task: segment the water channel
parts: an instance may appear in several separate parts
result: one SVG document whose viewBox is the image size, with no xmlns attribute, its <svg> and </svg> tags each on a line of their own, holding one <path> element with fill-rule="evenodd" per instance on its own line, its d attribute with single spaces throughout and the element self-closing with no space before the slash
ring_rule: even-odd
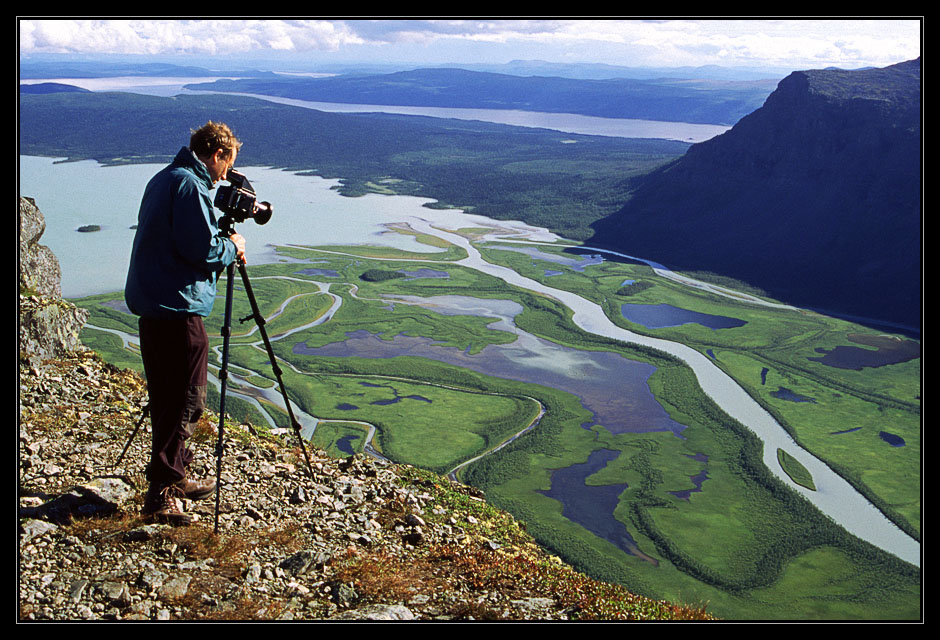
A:
<svg viewBox="0 0 940 640">
<path fill-rule="evenodd" d="M 591 333 L 664 351 L 689 363 L 703 389 L 724 411 L 756 433 L 764 441 L 764 461 L 774 474 L 855 535 L 920 567 L 920 544 L 902 532 L 847 483 L 824 464 L 798 447 L 774 419 L 705 355 L 682 344 L 636 334 L 614 325 L 600 307 L 576 295 L 532 280 L 508 268 L 486 262 L 472 244 L 454 230 L 467 227 L 490 227 L 496 240 L 508 234 L 519 242 L 558 240 L 552 234 L 520 223 L 498 222 L 461 212 L 432 210 L 422 206 L 429 200 L 409 197 L 372 195 L 361 198 L 343 198 L 330 189 L 332 181 L 295 175 L 270 169 L 244 168 L 253 185 L 270 200 L 280 203 L 278 224 L 249 227 L 249 263 L 258 264 L 274 244 L 355 244 L 359 243 L 390 244 L 411 250 L 422 250 L 412 238 L 388 233 L 387 224 L 404 223 L 419 232 L 434 235 L 466 249 L 469 256 L 458 263 L 499 278 L 509 284 L 553 296 L 573 311 L 575 324 Z M 127 229 L 136 222 L 136 204 L 147 178 L 161 167 L 147 166 L 102 168 L 92 163 L 54 164 L 51 159 L 21 158 L 20 194 L 34 196 L 48 223 L 42 242 L 50 246 L 62 262 L 63 272 L 83 286 L 67 287 L 63 278 L 63 293 L 69 297 L 122 289 L 131 236 Z M 810 491 L 794 484 L 778 465 L 776 451 L 779 447 L 795 458 L 811 472 L 818 490 Z M 104 222 L 102 232 L 78 233 L 78 225 Z M 669 275 L 664 266 L 654 265 L 658 272 Z M 124 191 L 131 195 L 129 200 L 120 200 Z M 433 256 L 429 254 L 427 266 L 432 268 Z M 687 286 L 703 286 L 688 281 Z"/>
</svg>

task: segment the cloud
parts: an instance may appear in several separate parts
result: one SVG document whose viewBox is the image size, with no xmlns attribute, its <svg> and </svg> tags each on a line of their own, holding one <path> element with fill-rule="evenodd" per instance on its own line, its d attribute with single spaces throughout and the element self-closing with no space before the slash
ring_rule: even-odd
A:
<svg viewBox="0 0 940 640">
<path fill-rule="evenodd" d="M 345 44 L 359 44 L 364 42 L 342 22 L 307 20 L 24 20 L 20 22 L 20 53 L 141 54 L 145 55 L 168 54 L 197 54 L 208 55 L 241 53 L 264 50 L 301 52 L 314 50 L 333 51 Z"/>
<path fill-rule="evenodd" d="M 472 62 L 491 50 L 510 57 L 514 52 L 549 60 L 562 58 L 623 64 L 667 66 L 713 64 L 788 65 L 884 65 L 916 57 L 920 52 L 920 21 L 916 20 L 552 20 L 526 20 L 21 20 L 20 25 L 20 53 L 129 54 L 173 54 L 216 55 L 261 52 L 291 53 L 343 51 L 347 55 L 393 59 L 396 54 L 427 57 L 427 63 L 452 51 Z"/>
</svg>

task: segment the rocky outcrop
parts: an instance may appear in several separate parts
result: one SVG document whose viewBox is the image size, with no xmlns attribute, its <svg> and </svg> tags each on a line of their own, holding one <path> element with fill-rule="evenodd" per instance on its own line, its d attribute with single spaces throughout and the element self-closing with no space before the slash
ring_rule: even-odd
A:
<svg viewBox="0 0 940 640">
<path fill-rule="evenodd" d="M 45 229 L 45 218 L 32 199 L 21 197 L 19 203 L 19 355 L 35 365 L 46 359 L 60 357 L 80 346 L 79 333 L 87 318 L 87 312 L 61 299 L 61 272 L 57 258 L 49 248 L 38 243 Z"/>
<path fill-rule="evenodd" d="M 335 459 L 313 450 L 309 467 L 288 430 L 257 431 L 249 424 L 227 424 L 218 512 L 212 499 L 184 502 L 193 526 L 175 528 L 140 517 L 150 445 L 149 424 L 141 418 L 146 395 L 145 381 L 132 370 L 119 370 L 80 345 L 77 337 L 85 315 L 60 299 L 57 260 L 39 241 L 45 223 L 34 202 L 24 198 L 21 203 L 19 426 L 18 614 L 20 620 L 405 620 L 712 619 L 703 609 L 682 607 L 637 596 L 622 587 L 590 580 L 541 549 L 513 517 L 488 505 L 480 491 L 427 472 L 366 457 Z M 196 455 L 189 471 L 195 477 L 215 476 L 218 418 L 206 411 L 189 441 Z"/>
<path fill-rule="evenodd" d="M 196 520 L 189 528 L 149 523 L 140 517 L 150 439 L 145 427 L 132 438 L 147 391 L 139 375 L 104 363 L 90 350 L 47 361 L 38 369 L 20 365 L 18 606 L 20 620 L 409 620 L 710 619 L 704 611 L 641 598 L 618 586 L 592 581 L 542 550 L 511 516 L 488 505 L 479 491 L 430 473 L 365 457 L 331 459 L 321 451 L 311 451 L 312 474 L 298 450 L 292 433 L 257 432 L 248 425 L 227 423 L 218 534 L 214 533 L 214 499 L 186 501 L 185 508 Z M 191 470 L 194 477 L 215 476 L 216 418 L 208 411 L 197 426 L 190 444 L 196 455 Z"/>
<path fill-rule="evenodd" d="M 630 200 L 620 212 L 596 224 L 594 243 L 658 261 L 676 269 L 713 271 L 748 282 L 789 303 L 918 326 L 921 312 L 921 160 L 920 59 L 881 69 L 799 71 L 782 80 L 761 108 L 741 119 L 728 133 L 691 147 L 684 157 L 639 181 Z"/>
</svg>

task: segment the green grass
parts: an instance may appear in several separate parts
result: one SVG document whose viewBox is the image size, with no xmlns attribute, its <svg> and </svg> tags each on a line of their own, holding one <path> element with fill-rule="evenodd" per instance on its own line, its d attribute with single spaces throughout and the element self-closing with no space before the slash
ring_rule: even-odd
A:
<svg viewBox="0 0 940 640">
<path fill-rule="evenodd" d="M 348 422 L 336 421 L 321 421 L 317 426 L 311 441 L 314 446 L 327 452 L 330 456 L 335 458 L 348 457 L 349 453 L 340 449 L 337 442 L 344 438 L 349 438 L 348 447 L 355 453 L 362 453 L 364 442 L 368 432 L 368 428 L 362 425 Z"/>
<path fill-rule="evenodd" d="M 432 268 L 448 272 L 448 279 L 367 281 L 359 277 L 371 268 L 414 270 L 402 252 L 382 252 L 381 261 L 331 252 L 291 248 L 291 256 L 329 260 L 316 266 L 338 271 L 329 291 L 344 298 L 332 321 L 273 343 L 277 355 L 292 362 L 283 375 L 293 403 L 318 417 L 338 421 L 319 423 L 314 442 L 335 453 L 338 438 L 366 433 L 353 419 L 376 425 L 375 447 L 388 457 L 442 472 L 497 445 L 533 420 L 540 402 L 547 410 L 536 430 L 463 470 L 461 478 L 486 489 L 488 499 L 522 519 L 540 542 L 582 570 L 648 596 L 699 605 L 723 617 L 749 619 L 906 619 L 919 616 L 920 572 L 852 539 L 774 479 L 762 465 L 760 444 L 703 397 L 688 368 L 648 351 L 585 335 L 570 324 L 568 312 L 552 300 L 518 291 L 489 276 L 443 261 Z M 815 315 L 768 311 L 683 288 L 638 265 L 605 263 L 580 273 L 516 253 L 488 251 L 487 255 L 549 285 L 572 290 L 603 305 L 614 320 L 630 329 L 685 342 L 715 355 L 717 364 L 741 383 L 803 443 L 881 502 L 891 516 L 919 529 L 919 361 L 857 372 L 837 370 L 809 360 L 818 345 L 829 349 L 858 327 Z M 573 395 L 557 390 L 500 379 L 418 358 L 371 359 L 298 356 L 291 351 L 295 341 L 317 346 L 344 340 L 348 331 L 365 330 L 388 339 L 401 335 L 432 338 L 446 345 L 474 351 L 515 339 L 509 332 L 491 330 L 489 318 L 443 315 L 416 306 L 397 304 L 391 309 L 383 295 L 452 295 L 512 299 L 526 306 L 518 326 L 571 347 L 614 350 L 657 366 L 649 387 L 671 416 L 687 427 L 680 439 L 668 433 L 610 435 L 603 427 L 582 428 L 592 418 Z M 591 452 L 604 447 L 620 454 L 588 480 L 589 485 L 627 484 L 613 515 L 624 524 L 643 555 L 630 555 L 563 516 L 560 503 L 539 493 L 550 488 L 552 470 L 586 461 Z M 251 267 L 252 283 L 266 316 L 276 311 L 288 296 L 298 295 L 269 326 L 269 333 L 281 333 L 316 318 L 333 302 L 309 279 L 295 273 L 304 266 L 279 264 Z M 622 300 L 670 303 L 687 309 L 745 318 L 749 323 L 739 329 L 715 331 L 694 325 L 649 331 L 617 318 Z M 274 384 L 266 354 L 244 336 L 250 327 L 237 327 L 231 353 L 234 370 L 254 372 L 252 380 Z M 79 301 L 92 311 L 92 322 L 131 329 L 134 319 L 101 304 L 107 296 Z M 137 355 L 119 349 L 115 340 L 89 328 L 85 333 L 109 360 L 131 363 Z M 888 422 L 906 438 L 907 447 L 889 447 L 877 437 L 877 427 Z M 818 402 L 796 403 L 771 396 L 781 385 Z M 615 295 L 626 278 L 653 285 L 628 297 Z M 707 473 L 700 490 L 683 499 L 673 493 L 694 488 L 690 477 Z M 207 323 L 215 336 L 222 311 L 217 308 Z M 862 424 L 858 432 L 833 436 L 831 432 Z M 242 292 L 236 298 L 238 313 L 248 313 Z M 544 268 L 565 271 L 562 276 L 544 277 Z M 283 412 L 273 412 L 276 421 L 283 425 Z"/>
<path fill-rule="evenodd" d="M 715 363 L 731 376 L 776 418 L 800 445 L 831 465 L 909 534 L 919 538 L 921 525 L 920 485 L 921 481 L 921 359 L 858 371 L 835 368 L 809 359 L 821 356 L 817 349 L 830 349 L 839 345 L 858 346 L 846 338 L 851 333 L 878 333 L 845 321 L 808 312 L 769 309 L 689 288 L 654 274 L 649 266 L 609 261 L 580 272 L 548 260 L 541 260 L 491 244 L 481 252 L 489 260 L 505 264 L 531 278 L 557 288 L 572 291 L 601 305 L 613 322 L 631 331 L 684 343 L 715 355 Z M 670 304 L 683 309 L 738 318 L 748 322 L 740 328 L 714 330 L 695 323 L 653 330 L 624 319 L 619 308 L 621 304 Z M 781 386 L 817 402 L 799 403 L 773 396 Z M 626 279 L 644 283 L 645 288 L 630 296 L 617 295 Z M 891 447 L 878 436 L 882 430 L 904 437 L 905 447 Z M 541 247 L 544 253 L 572 256 L 559 247 Z M 545 276 L 545 270 L 562 271 L 560 275 Z M 761 370 L 768 368 L 765 385 L 761 379 Z M 858 432 L 834 435 L 856 427 Z"/>
<path fill-rule="evenodd" d="M 783 450 L 778 448 L 777 451 L 777 458 L 784 472 L 797 484 L 814 491 L 816 490 L 811 473 L 797 460 Z"/>
</svg>

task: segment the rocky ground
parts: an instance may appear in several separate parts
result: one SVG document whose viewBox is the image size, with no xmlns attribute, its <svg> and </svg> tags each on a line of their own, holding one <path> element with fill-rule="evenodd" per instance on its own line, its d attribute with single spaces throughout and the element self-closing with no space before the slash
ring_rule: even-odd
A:
<svg viewBox="0 0 940 640">
<path fill-rule="evenodd" d="M 150 436 L 146 420 L 119 465 L 117 461 L 139 418 L 147 392 L 138 374 L 113 368 L 88 351 L 78 351 L 64 358 L 19 366 L 19 620 L 511 620 L 630 619 L 708 619 L 703 611 L 647 600 L 618 587 L 587 579 L 538 547 L 513 518 L 487 504 L 476 490 L 407 466 L 392 465 L 361 456 L 334 460 L 311 450 L 312 477 L 291 433 L 257 433 L 247 425 L 227 425 L 218 534 L 214 533 L 215 499 L 186 503 L 197 521 L 190 527 L 149 524 L 138 516 L 146 487 L 143 476 Z M 216 419 L 204 415 L 193 438 L 195 477 L 215 475 Z"/>
</svg>

